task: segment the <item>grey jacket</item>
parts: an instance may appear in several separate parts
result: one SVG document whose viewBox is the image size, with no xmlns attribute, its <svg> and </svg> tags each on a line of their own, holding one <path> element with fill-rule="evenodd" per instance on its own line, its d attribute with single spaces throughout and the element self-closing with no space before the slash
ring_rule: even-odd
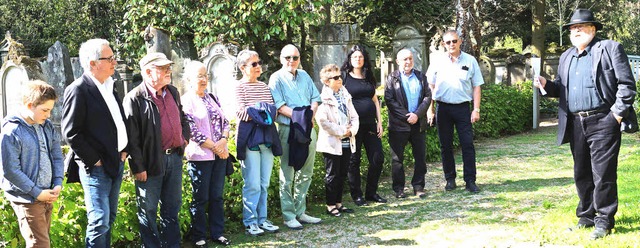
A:
<svg viewBox="0 0 640 248">
<path fill-rule="evenodd" d="M 40 169 L 40 155 L 39 142 L 36 131 L 32 126 L 27 124 L 23 119 L 14 115 L 5 117 L 2 126 L 2 133 L 0 137 L 0 148 L 1 156 L 0 165 L 1 186 L 7 199 L 14 202 L 27 203 L 33 203 L 36 199 L 43 189 L 37 186 L 36 183 Z M 52 166 L 52 183 L 51 188 L 62 185 L 64 168 L 62 151 L 60 144 L 60 136 L 55 129 L 51 122 L 48 119 L 43 125 L 47 145 L 49 149 L 49 155 Z"/>
</svg>

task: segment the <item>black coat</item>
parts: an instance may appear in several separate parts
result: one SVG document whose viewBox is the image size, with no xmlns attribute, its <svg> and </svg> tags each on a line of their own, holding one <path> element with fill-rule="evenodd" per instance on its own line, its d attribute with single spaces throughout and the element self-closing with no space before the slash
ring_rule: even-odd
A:
<svg viewBox="0 0 640 248">
<path fill-rule="evenodd" d="M 401 82 L 401 78 L 400 71 L 396 70 L 390 74 L 387 78 L 384 97 L 388 112 L 389 117 L 388 128 L 389 131 L 411 131 L 411 125 L 407 122 L 408 106 L 407 98 Z M 430 89 L 423 73 L 417 70 L 413 70 L 422 87 L 422 90 L 419 97 L 420 101 L 417 109 L 414 113 L 418 116 L 421 132 L 427 129 L 426 113 L 431 103 L 432 98 Z"/>
<path fill-rule="evenodd" d="M 148 176 L 155 176 L 164 173 L 162 165 L 164 164 L 165 153 L 162 149 L 161 122 L 159 113 L 157 107 L 143 82 L 126 95 L 123 102 L 124 107 L 129 126 L 128 130 L 129 146 L 129 166 L 134 174 L 146 171 Z M 179 93 L 175 87 L 167 84 L 167 88 L 175 100 L 179 110 L 183 136 L 187 141 L 190 137 L 190 129 L 183 111 Z M 178 153 L 182 156 L 184 152 L 184 145 Z"/>
<path fill-rule="evenodd" d="M 592 70 L 592 77 L 599 96 L 603 100 L 606 107 L 619 116 L 623 117 L 623 122 L 629 122 L 629 120 L 636 120 L 635 126 L 637 126 L 637 119 L 636 114 L 632 107 L 636 93 L 635 81 L 629 65 L 628 58 L 622 46 L 617 42 L 610 40 L 601 40 L 595 37 L 591 44 Z M 548 81 L 545 87 L 549 97 L 559 97 L 559 104 L 558 113 L 559 121 L 557 141 L 558 145 L 569 142 L 570 135 L 567 131 L 567 117 L 572 114 L 568 111 L 567 102 L 567 90 L 569 71 L 569 66 L 571 59 L 571 55 L 576 53 L 577 48 L 573 47 L 563 53 L 560 57 L 557 76 L 554 81 Z"/>
<path fill-rule="evenodd" d="M 90 173 L 97 162 L 101 160 L 105 171 L 111 178 L 116 177 L 119 171 L 120 159 L 120 151 L 118 150 L 117 129 L 108 107 L 98 88 L 88 74 L 84 74 L 65 89 L 63 102 L 62 135 L 71 148 L 65 162 L 68 174 L 68 182 L 79 182 L 77 167 L 81 167 Z M 121 100 L 115 90 L 113 94 L 118 104 L 123 121 L 127 124 Z M 129 151 L 127 146 L 124 151 Z"/>
</svg>

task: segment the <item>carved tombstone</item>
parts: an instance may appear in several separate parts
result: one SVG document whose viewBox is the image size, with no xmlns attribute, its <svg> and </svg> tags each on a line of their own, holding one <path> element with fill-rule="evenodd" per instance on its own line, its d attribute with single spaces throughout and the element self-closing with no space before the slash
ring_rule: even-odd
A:
<svg viewBox="0 0 640 248">
<path fill-rule="evenodd" d="M 50 118 L 53 123 L 60 123 L 62 116 L 62 107 L 64 91 L 65 87 L 72 83 L 74 79 L 73 71 L 69 55 L 68 48 L 57 40 L 56 43 L 48 49 L 47 59 L 41 64 L 47 83 L 53 86 L 56 92 L 59 97 L 55 104 Z"/>
<path fill-rule="evenodd" d="M 393 57 L 394 63 L 397 54 L 401 49 L 405 48 L 409 49 L 413 53 L 414 65 L 414 69 L 426 72 L 428 61 L 427 52 L 429 48 L 426 44 L 426 36 L 421 34 L 419 30 L 413 26 L 407 25 L 403 25 L 396 29 L 394 33 L 394 37 L 392 38 L 393 50 L 392 59 Z"/>
<path fill-rule="evenodd" d="M 0 69 L 0 101 L 2 105 L 1 111 L 2 117 L 6 116 L 9 112 L 17 111 L 22 104 L 22 102 L 20 98 L 22 85 L 30 80 L 45 80 L 40 64 L 37 60 L 29 58 L 26 53 L 23 45 L 17 42 L 8 35 L 5 38 L 6 45 L 8 52 L 6 60 Z"/>
<path fill-rule="evenodd" d="M 238 52 L 238 46 L 231 44 L 225 44 L 221 42 L 215 42 L 207 49 L 203 50 L 204 52 L 202 60 L 206 67 L 209 77 L 209 86 L 208 90 L 219 98 L 221 105 L 226 117 L 230 120 L 235 119 L 237 106 L 236 97 L 236 91 L 238 72 L 236 64 L 236 56 Z"/>
<path fill-rule="evenodd" d="M 481 56 L 478 62 L 481 70 L 482 75 L 485 80 L 485 82 L 490 83 L 495 83 L 496 79 L 496 69 L 493 63 L 490 58 L 485 56 Z"/>
<path fill-rule="evenodd" d="M 329 64 L 334 64 L 341 66 L 351 46 L 358 44 L 360 39 L 359 34 L 360 30 L 357 24 L 330 24 L 316 27 L 311 27 L 311 41 L 314 48 L 313 51 L 313 72 L 312 76 L 315 83 L 319 90 L 321 90 L 323 84 L 321 82 L 319 74 L 322 68 Z M 370 55 L 370 59 L 376 57 Z"/>
<path fill-rule="evenodd" d="M 507 85 L 512 85 L 518 82 L 521 82 L 527 80 L 526 73 L 527 73 L 526 64 L 526 58 L 522 55 L 518 54 L 514 54 L 506 59 L 505 64 L 506 62 L 506 67 L 508 72 L 508 76 Z"/>
</svg>

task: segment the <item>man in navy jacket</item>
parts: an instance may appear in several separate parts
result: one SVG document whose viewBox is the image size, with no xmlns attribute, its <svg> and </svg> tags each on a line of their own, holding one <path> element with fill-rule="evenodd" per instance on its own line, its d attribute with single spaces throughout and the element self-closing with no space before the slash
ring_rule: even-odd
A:
<svg viewBox="0 0 640 248">
<path fill-rule="evenodd" d="M 574 46 L 563 53 L 560 58 L 557 78 L 551 82 L 542 77 L 537 78 L 538 87 L 544 87 L 550 97 L 559 97 L 559 108 L 558 144 L 570 143 L 574 164 L 574 177 L 579 198 L 576 214 L 579 219 L 577 228 L 596 227 L 590 238 L 598 239 L 608 235 L 615 224 L 614 216 L 618 207 L 617 184 L 617 170 L 621 136 L 621 121 L 625 120 L 636 119 L 632 106 L 636 93 L 635 81 L 632 75 L 627 56 L 622 46 L 614 41 L 595 38 L 596 31 L 602 28 L 602 24 L 596 21 L 591 11 L 584 9 L 576 9 L 569 23 L 562 27 L 570 30 L 571 41 Z"/>
</svg>

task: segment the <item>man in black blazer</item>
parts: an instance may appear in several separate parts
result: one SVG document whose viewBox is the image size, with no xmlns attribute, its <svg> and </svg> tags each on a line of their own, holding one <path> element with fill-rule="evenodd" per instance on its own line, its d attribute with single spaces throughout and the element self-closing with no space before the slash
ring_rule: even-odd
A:
<svg viewBox="0 0 640 248">
<path fill-rule="evenodd" d="M 579 219 L 577 228 L 596 227 L 590 238 L 598 239 L 608 235 L 615 224 L 614 216 L 618 207 L 617 184 L 617 170 L 621 136 L 621 121 L 636 120 L 632 106 L 636 93 L 635 81 L 632 74 L 626 53 L 621 45 L 614 41 L 595 38 L 596 31 L 602 28 L 602 24 L 596 21 L 592 12 L 586 9 L 576 9 L 570 22 L 562 27 L 570 30 L 570 39 L 574 46 L 563 53 L 560 58 L 557 78 L 551 82 L 542 77 L 537 78 L 537 87 L 544 88 L 550 97 L 559 97 L 559 122 L 557 144 L 561 144 L 569 142 L 574 160 L 574 177 L 579 198 L 576 214 Z"/>
<path fill-rule="evenodd" d="M 414 174 L 411 182 L 415 195 L 421 198 L 427 197 L 424 191 L 425 184 L 426 164 L 426 136 L 425 131 L 427 127 L 426 112 L 431 101 L 431 92 L 423 73 L 414 69 L 413 54 L 409 49 L 401 49 L 397 55 L 397 63 L 400 69 L 391 73 L 387 78 L 384 96 L 388 111 L 389 121 L 388 125 L 390 146 L 392 159 L 392 185 L 396 198 L 404 198 L 405 176 L 403 166 L 404 152 L 407 142 L 411 143 L 414 160 Z"/>
<path fill-rule="evenodd" d="M 127 156 L 127 148 L 128 142 L 124 111 L 122 105 L 121 99 L 114 90 L 114 81 L 111 77 L 117 64 L 115 56 L 107 41 L 102 39 L 91 39 L 81 45 L 79 55 L 84 74 L 65 89 L 63 105 L 62 132 L 71 149 L 66 162 L 69 169 L 68 174 L 74 174 L 77 170 L 84 192 L 88 221 L 86 236 L 86 247 L 110 247 L 111 233 L 111 226 L 115 220 L 118 202 L 118 198 L 122 181 L 124 161 Z"/>
</svg>

